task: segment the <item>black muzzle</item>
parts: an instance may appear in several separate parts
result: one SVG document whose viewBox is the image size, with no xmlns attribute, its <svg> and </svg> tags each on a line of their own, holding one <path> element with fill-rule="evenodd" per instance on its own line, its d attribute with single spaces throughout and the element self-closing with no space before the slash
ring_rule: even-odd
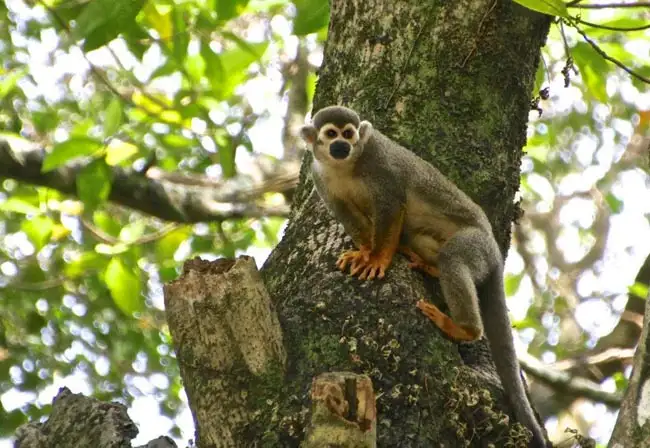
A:
<svg viewBox="0 0 650 448">
<path fill-rule="evenodd" d="M 347 158 L 350 153 L 351 149 L 350 144 L 344 141 L 334 141 L 330 146 L 330 153 L 333 158 L 338 159 L 343 159 Z"/>
</svg>

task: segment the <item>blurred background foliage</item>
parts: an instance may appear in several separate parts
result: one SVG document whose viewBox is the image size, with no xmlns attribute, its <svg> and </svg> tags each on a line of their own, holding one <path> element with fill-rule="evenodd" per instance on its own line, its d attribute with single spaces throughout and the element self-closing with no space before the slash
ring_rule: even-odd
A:
<svg viewBox="0 0 650 448">
<path fill-rule="evenodd" d="M 7 440 L 21 423 L 47 416 L 52 398 L 62 384 L 100 399 L 123 401 L 141 430 L 139 442 L 167 433 L 185 444 L 193 430 L 163 313 L 162 285 L 180 275 L 183 261 L 195 256 L 210 258 L 252 254 L 260 265 L 281 235 L 303 151 L 294 134 L 309 110 L 327 33 L 329 6 L 325 0 L 8 0 L 0 4 L 0 136 L 14 149 L 45 150 L 41 177 L 28 179 L 18 172 L 0 180 L 0 436 Z M 602 443 L 608 439 L 638 336 L 650 273 L 639 270 L 650 250 L 648 176 L 650 41 L 648 8 L 593 8 L 591 2 L 574 1 L 560 9 L 563 21 L 552 26 L 531 104 L 529 138 L 522 165 L 521 206 L 525 212 L 514 229 L 505 285 L 521 345 L 531 356 L 523 360 L 532 379 L 532 392 L 555 440 L 563 440 L 566 426 L 590 433 Z M 111 195 L 119 176 L 168 187 L 162 201 L 139 192 L 136 181 L 130 208 Z M 566 372 L 592 381 L 595 393 L 566 393 L 561 380 L 545 377 L 550 372 Z M 75 166 L 75 195 L 61 193 L 48 174 L 63 173 L 68 166 Z M 164 211 L 181 209 L 191 202 L 196 213 L 166 221 Z"/>
</svg>

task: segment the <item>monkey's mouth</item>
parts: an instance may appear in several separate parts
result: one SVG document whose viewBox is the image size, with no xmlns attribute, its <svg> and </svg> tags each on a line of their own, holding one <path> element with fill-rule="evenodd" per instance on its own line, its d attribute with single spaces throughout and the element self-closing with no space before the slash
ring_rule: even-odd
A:
<svg viewBox="0 0 650 448">
<path fill-rule="evenodd" d="M 331 156 L 335 159 L 343 159 L 347 158 L 350 152 L 350 145 L 346 142 L 340 141 L 336 141 L 330 145 L 330 152 Z"/>
</svg>

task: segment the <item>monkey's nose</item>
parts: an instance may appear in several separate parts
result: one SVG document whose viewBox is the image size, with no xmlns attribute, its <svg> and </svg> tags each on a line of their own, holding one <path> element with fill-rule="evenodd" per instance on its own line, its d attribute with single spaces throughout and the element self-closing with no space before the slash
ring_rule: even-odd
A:
<svg viewBox="0 0 650 448">
<path fill-rule="evenodd" d="M 330 153 L 333 158 L 338 159 L 344 159 L 349 156 L 350 151 L 350 147 L 349 143 L 342 141 L 334 141 L 330 146 Z"/>
</svg>

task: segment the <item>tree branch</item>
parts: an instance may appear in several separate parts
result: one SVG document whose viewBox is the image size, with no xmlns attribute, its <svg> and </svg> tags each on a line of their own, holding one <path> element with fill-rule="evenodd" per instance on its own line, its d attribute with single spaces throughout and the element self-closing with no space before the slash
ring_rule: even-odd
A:
<svg viewBox="0 0 650 448">
<path fill-rule="evenodd" d="M 523 369 L 530 375 L 541 382 L 550 386 L 557 391 L 565 392 L 607 404 L 614 407 L 618 407 L 622 401 L 622 395 L 619 391 L 613 393 L 606 391 L 596 383 L 580 377 L 576 377 L 566 372 L 562 372 L 546 366 L 534 357 L 527 354 L 520 354 L 518 358 Z"/>
<path fill-rule="evenodd" d="M 589 9 L 598 9 L 621 8 L 629 8 L 646 7 L 650 7 L 650 2 L 619 3 L 613 3 L 591 4 L 577 4 L 577 2 L 573 2 L 565 5 L 568 7 L 574 8 Z"/>
<path fill-rule="evenodd" d="M 595 28 L 604 29 L 606 30 L 627 32 L 632 31 L 640 31 L 650 29 L 650 23 L 648 24 L 636 27 L 618 27 L 600 24 L 590 22 L 583 20 L 579 18 L 574 18 L 575 21 L 582 24 Z"/>
<path fill-rule="evenodd" d="M 277 216 L 288 216 L 289 208 L 286 204 L 276 205 L 256 204 L 251 193 L 270 191 L 263 188 L 263 183 L 252 187 L 241 176 L 224 182 L 217 188 L 209 188 L 178 184 L 165 179 L 154 179 L 133 170 L 116 167 L 112 167 L 112 184 L 109 200 L 119 204 L 167 221 L 188 223 L 250 217 Z M 64 166 L 45 173 L 41 172 L 45 151 L 38 149 L 18 150 L 12 148 L 7 141 L 0 140 L 0 176 L 55 189 L 65 194 L 76 195 L 76 179 L 81 170 L 88 164 L 88 160 L 72 162 Z"/>
<path fill-rule="evenodd" d="M 632 76 L 646 83 L 650 84 L 650 79 L 640 74 L 628 67 L 620 61 L 610 56 L 594 41 L 588 37 L 584 31 L 580 29 L 577 25 L 573 24 L 574 27 L 577 31 L 590 46 L 600 55 L 605 59 L 613 63 L 620 68 Z M 650 2 L 646 5 L 650 6 Z"/>
</svg>

